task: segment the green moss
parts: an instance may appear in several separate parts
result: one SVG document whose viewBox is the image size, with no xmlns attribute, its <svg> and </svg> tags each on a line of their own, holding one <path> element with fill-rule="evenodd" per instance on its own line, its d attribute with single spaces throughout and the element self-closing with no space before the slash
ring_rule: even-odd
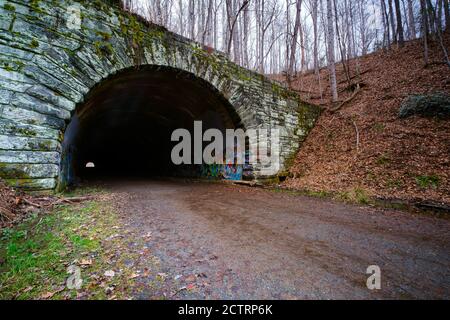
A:
<svg viewBox="0 0 450 320">
<path fill-rule="evenodd" d="M 10 65 L 8 64 L 10 63 L 4 63 L 2 67 L 4 69 L 7 71 L 12 72 L 16 70 Z"/>
<path fill-rule="evenodd" d="M 30 3 L 30 5 L 32 9 L 34 12 L 42 14 L 46 12 L 40 7 L 40 4 L 41 0 L 31 0 Z"/>
<path fill-rule="evenodd" d="M 25 63 L 19 60 L 6 60 L 0 59 L 0 66 L 4 69 L 11 72 L 14 71 L 22 71 L 25 65 Z"/>
<path fill-rule="evenodd" d="M 41 150 L 52 150 L 53 146 L 53 144 L 51 140 L 43 140 L 38 143 L 38 149 Z"/>
<path fill-rule="evenodd" d="M 10 164 L 4 163 L 0 163 L 0 176 L 5 177 L 14 177 L 14 179 L 17 179 L 29 181 L 32 178 L 26 173 L 25 166 L 25 165 Z"/>
<path fill-rule="evenodd" d="M 15 12 L 12 17 L 12 19 L 8 30 L 9 32 L 13 32 L 13 30 L 16 19 L 17 18 Z"/>
<path fill-rule="evenodd" d="M 32 137 L 36 136 L 36 132 L 35 132 L 32 130 L 24 128 L 15 128 L 15 133 L 22 136 Z"/>
<path fill-rule="evenodd" d="M 6 4 L 5 3 L 3 7 L 6 11 L 15 12 L 16 10 L 16 8 L 12 5 L 8 3 L 7 3 Z"/>
<path fill-rule="evenodd" d="M 39 47 L 39 42 L 37 40 L 33 39 L 30 43 L 30 47 L 34 49 Z"/>
<path fill-rule="evenodd" d="M 101 56 L 102 57 L 109 57 L 113 56 L 114 52 L 113 48 L 110 42 L 96 41 L 94 44 L 96 51 L 97 55 Z"/>
<path fill-rule="evenodd" d="M 120 27 L 122 35 L 129 43 L 127 50 L 134 60 L 134 64 L 137 66 L 141 65 L 142 62 L 145 33 L 140 23 L 133 14 L 128 14 L 126 18 L 122 15 L 119 15 L 119 19 Z"/>
<path fill-rule="evenodd" d="M 112 35 L 108 33 L 100 31 L 96 31 L 96 34 L 102 38 L 104 42 L 110 41 Z"/>
</svg>

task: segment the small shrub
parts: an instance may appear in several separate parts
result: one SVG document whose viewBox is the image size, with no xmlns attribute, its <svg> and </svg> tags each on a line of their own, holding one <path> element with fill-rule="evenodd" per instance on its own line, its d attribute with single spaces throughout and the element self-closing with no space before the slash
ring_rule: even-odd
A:
<svg viewBox="0 0 450 320">
<path fill-rule="evenodd" d="M 370 203 L 370 199 L 365 190 L 364 190 L 360 188 L 356 188 L 354 191 L 355 197 L 356 202 L 363 204 L 368 204 Z"/>
<path fill-rule="evenodd" d="M 381 154 L 383 155 L 380 155 L 377 159 L 376 163 L 379 165 L 385 165 L 389 163 L 390 161 L 389 157 L 385 154 Z"/>
<path fill-rule="evenodd" d="M 423 189 L 427 189 L 431 187 L 434 189 L 437 189 L 439 185 L 440 181 L 439 177 L 435 175 L 427 176 L 428 175 L 423 175 L 421 176 L 417 176 L 415 180 L 416 180 L 416 184 L 421 188 Z"/>
<path fill-rule="evenodd" d="M 366 191 L 364 189 L 360 188 L 356 188 L 354 189 L 349 191 L 345 191 L 338 193 L 336 197 L 337 199 L 345 202 L 349 202 L 363 204 L 370 204 L 370 198 Z"/>
</svg>

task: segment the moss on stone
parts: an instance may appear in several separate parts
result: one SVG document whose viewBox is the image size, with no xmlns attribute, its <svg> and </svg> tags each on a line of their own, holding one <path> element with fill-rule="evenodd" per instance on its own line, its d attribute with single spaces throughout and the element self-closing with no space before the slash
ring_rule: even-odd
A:
<svg viewBox="0 0 450 320">
<path fill-rule="evenodd" d="M 8 3 L 5 3 L 3 7 L 6 11 L 15 12 L 16 10 L 15 6 L 12 5 Z"/>
<path fill-rule="evenodd" d="M 17 135 L 25 136 L 30 137 L 35 137 L 37 133 L 32 130 L 24 128 L 15 128 L 14 131 Z"/>
<path fill-rule="evenodd" d="M 39 14 L 44 14 L 45 12 L 40 6 L 40 4 L 41 0 L 31 0 L 30 2 L 30 6 L 34 12 L 38 13 Z"/>
<path fill-rule="evenodd" d="M 30 43 L 30 47 L 34 49 L 39 47 L 39 42 L 37 40 L 33 39 Z"/>
<path fill-rule="evenodd" d="M 12 71 L 18 72 L 22 71 L 25 65 L 25 63 L 19 60 L 13 60 L 11 61 L 10 59 L 6 60 L 0 59 L 0 67 L 10 72 L 14 72 Z"/>
<path fill-rule="evenodd" d="M 32 179 L 26 172 L 23 166 L 12 165 L 10 164 L 4 163 L 0 163 L 0 176 L 3 177 L 18 179 L 14 181 L 24 181 L 25 184 L 28 181 L 32 180 Z"/>
<path fill-rule="evenodd" d="M 110 40 L 112 36 L 112 35 L 106 32 L 100 31 L 96 31 L 96 34 L 101 37 L 104 42 L 110 41 Z"/>
<path fill-rule="evenodd" d="M 114 52 L 113 48 L 111 44 L 112 43 L 101 41 L 98 41 L 94 42 L 94 45 L 97 55 L 101 57 L 109 57 L 113 56 Z"/>
</svg>

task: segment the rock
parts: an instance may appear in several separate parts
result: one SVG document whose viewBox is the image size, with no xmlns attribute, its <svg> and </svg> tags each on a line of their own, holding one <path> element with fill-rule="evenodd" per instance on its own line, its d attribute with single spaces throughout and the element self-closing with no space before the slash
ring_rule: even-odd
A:
<svg viewBox="0 0 450 320">
<path fill-rule="evenodd" d="M 104 275 L 105 277 L 109 277 L 111 278 L 115 276 L 115 272 L 112 270 L 108 270 L 106 271 L 105 271 Z"/>
<path fill-rule="evenodd" d="M 434 117 L 442 119 L 446 119 L 450 118 L 450 95 L 443 93 L 436 93 L 428 95 L 414 95 L 410 96 L 404 100 L 399 111 L 399 118 L 406 118 L 411 116 L 416 115 L 423 117 Z"/>
</svg>

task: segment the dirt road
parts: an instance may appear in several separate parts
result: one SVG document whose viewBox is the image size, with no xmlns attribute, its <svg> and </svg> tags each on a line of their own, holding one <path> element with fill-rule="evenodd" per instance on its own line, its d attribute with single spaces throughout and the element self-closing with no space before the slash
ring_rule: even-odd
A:
<svg viewBox="0 0 450 320">
<path fill-rule="evenodd" d="M 331 299 L 414 298 L 450 298 L 450 221 L 400 212 L 347 205 L 330 201 L 225 184 L 163 181 L 141 181 L 107 185 L 112 191 L 124 194 L 124 200 L 118 205 L 124 216 L 124 224 L 139 237 L 149 237 L 145 247 L 156 257 L 158 267 L 146 278 L 140 279 L 136 297 L 143 299 L 163 297 L 171 299 Z M 368 291 L 366 270 L 371 264 L 381 267 L 381 290 Z"/>
</svg>

